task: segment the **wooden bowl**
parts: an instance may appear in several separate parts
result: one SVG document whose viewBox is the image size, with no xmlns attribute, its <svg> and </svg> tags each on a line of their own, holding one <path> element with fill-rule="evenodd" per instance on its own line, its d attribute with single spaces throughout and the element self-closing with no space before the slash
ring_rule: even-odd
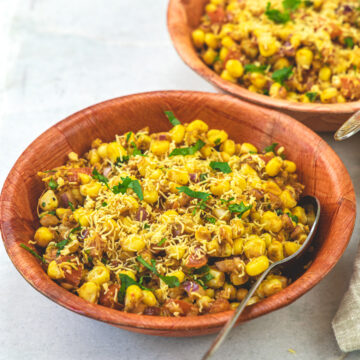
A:
<svg viewBox="0 0 360 360">
<path fill-rule="evenodd" d="M 315 131 L 323 132 L 334 131 L 355 112 L 360 109 L 360 101 L 341 104 L 307 104 L 272 98 L 267 96 L 251 92 L 242 86 L 223 80 L 216 72 L 211 69 L 201 60 L 192 43 L 190 33 L 200 24 L 200 19 L 204 12 L 204 8 L 208 0 L 170 0 L 167 15 L 168 29 L 175 48 L 182 59 L 187 65 L 204 78 L 221 89 L 245 100 L 278 110 L 291 116 L 302 122 Z"/>
<path fill-rule="evenodd" d="M 70 150 L 82 154 L 88 150 L 93 139 L 98 137 L 109 142 L 114 136 L 130 130 L 135 131 L 149 125 L 152 132 L 169 131 L 170 125 L 164 114 L 164 110 L 172 110 L 182 122 L 189 122 L 197 118 L 203 119 L 212 128 L 224 128 L 236 142 L 250 141 L 261 149 L 274 142 L 284 145 L 288 158 L 295 161 L 298 166 L 300 181 L 306 185 L 306 194 L 316 195 L 320 200 L 322 207 L 321 219 L 315 244 L 314 261 L 305 273 L 284 290 L 246 309 L 239 321 L 246 321 L 288 305 L 309 290 L 325 276 L 340 258 L 351 236 L 355 218 L 355 197 L 352 183 L 345 167 L 333 150 L 316 134 L 300 123 L 286 115 L 241 101 L 228 95 L 194 92 L 169 91 L 146 93 L 122 97 L 101 103 L 85 109 L 56 124 L 36 139 L 22 154 L 12 169 L 5 182 L 0 199 L 0 226 L 6 250 L 14 265 L 25 279 L 37 290 L 55 302 L 75 312 L 121 328 L 146 334 L 170 336 L 192 336 L 213 333 L 219 330 L 231 315 L 231 311 L 195 317 L 160 317 L 131 314 L 89 303 L 59 286 L 47 276 L 36 259 L 18 245 L 33 238 L 34 232 L 39 225 L 36 210 L 37 200 L 43 189 L 42 181 L 37 177 L 37 171 L 50 169 L 64 163 Z"/>
</svg>

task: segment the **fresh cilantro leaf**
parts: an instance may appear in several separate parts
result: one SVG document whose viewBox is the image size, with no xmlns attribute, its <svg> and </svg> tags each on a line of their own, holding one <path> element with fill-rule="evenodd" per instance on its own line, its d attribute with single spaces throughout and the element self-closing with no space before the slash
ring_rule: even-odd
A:
<svg viewBox="0 0 360 360">
<path fill-rule="evenodd" d="M 264 148 L 264 151 L 265 153 L 272 152 L 275 154 L 275 150 L 278 145 L 278 143 L 275 143 L 271 144 L 271 145 Z"/>
<path fill-rule="evenodd" d="M 74 206 L 72 202 L 68 201 L 68 204 L 71 210 L 74 211 L 75 211 L 75 210 Z"/>
<path fill-rule="evenodd" d="M 165 243 L 166 239 L 167 238 L 162 238 L 161 240 L 157 245 L 157 246 L 161 246 Z"/>
<path fill-rule="evenodd" d="M 257 152 L 253 151 L 249 151 L 249 154 L 257 154 Z"/>
<path fill-rule="evenodd" d="M 135 143 L 135 142 L 132 141 L 131 144 L 132 148 L 134 149 L 132 153 L 133 156 L 140 155 L 140 156 L 144 156 L 141 151 L 142 150 L 138 149 Z"/>
<path fill-rule="evenodd" d="M 137 261 L 140 263 L 146 268 L 152 272 L 168 285 L 170 288 L 177 287 L 181 284 L 180 283 L 177 277 L 173 276 L 166 276 L 159 274 L 156 268 L 156 261 L 153 259 L 151 259 L 151 264 L 149 264 L 143 259 L 141 255 L 140 255 L 138 256 L 137 257 Z"/>
<path fill-rule="evenodd" d="M 190 187 L 184 186 L 180 186 L 182 187 L 177 187 L 180 193 L 182 192 L 191 197 L 199 199 L 204 200 L 206 201 L 211 194 L 209 193 L 194 191 L 189 188 Z"/>
<path fill-rule="evenodd" d="M 56 247 L 58 248 L 57 255 L 59 255 L 61 250 L 63 250 L 66 245 L 70 242 L 70 235 L 76 232 L 81 230 L 81 226 L 79 226 L 74 228 L 73 228 L 69 233 L 68 237 L 60 242 L 55 244 L 55 248 Z"/>
<path fill-rule="evenodd" d="M 290 214 L 292 213 L 287 212 L 286 214 L 290 217 L 292 221 L 294 221 L 297 225 L 298 221 L 299 221 L 297 216 L 295 215 Z"/>
<path fill-rule="evenodd" d="M 221 61 L 220 56 L 221 55 L 217 54 L 214 59 L 214 63 L 218 61 Z"/>
<path fill-rule="evenodd" d="M 309 0 L 305 0 L 304 3 L 306 7 L 309 7 L 314 5 L 313 1 Z"/>
<path fill-rule="evenodd" d="M 131 130 L 130 132 L 127 133 L 126 138 L 126 142 L 127 144 L 132 134 Z"/>
<path fill-rule="evenodd" d="M 103 201 L 105 202 L 102 202 L 102 207 L 106 207 L 108 205 L 107 202 Z"/>
<path fill-rule="evenodd" d="M 260 65 L 250 64 L 246 64 L 244 67 L 245 72 L 250 72 L 261 73 L 263 74 L 267 68 L 267 65 Z"/>
<path fill-rule="evenodd" d="M 119 276 L 121 284 L 121 286 L 118 293 L 118 300 L 119 302 L 123 302 L 125 297 L 126 291 L 127 288 L 132 285 L 136 285 L 140 287 L 141 289 L 146 290 L 151 290 L 143 286 L 142 284 L 137 282 L 127 275 L 125 274 L 121 274 L 120 272 Z"/>
<path fill-rule="evenodd" d="M 290 19 L 290 15 L 288 11 L 284 11 L 283 13 L 280 11 L 275 9 L 271 9 L 271 3 L 269 2 L 268 1 L 266 9 L 265 14 L 269 19 L 278 24 L 283 24 L 289 21 Z"/>
<path fill-rule="evenodd" d="M 144 224 L 144 229 L 149 229 L 150 227 L 150 225 L 148 224 Z"/>
<path fill-rule="evenodd" d="M 305 94 L 310 101 L 310 102 L 314 102 L 316 99 L 318 95 L 318 93 L 316 92 L 308 92 Z"/>
<path fill-rule="evenodd" d="M 227 204 L 233 200 L 234 200 L 234 197 L 231 197 L 231 198 L 227 200 L 225 199 L 220 199 L 220 202 L 224 204 Z"/>
<path fill-rule="evenodd" d="M 270 94 L 268 89 L 264 89 L 263 92 L 264 95 L 269 96 Z"/>
<path fill-rule="evenodd" d="M 20 246 L 21 247 L 27 251 L 39 260 L 44 263 L 46 263 L 45 259 L 41 256 L 40 256 L 33 250 L 24 244 L 21 243 Z"/>
<path fill-rule="evenodd" d="M 213 217 L 206 217 L 205 220 L 210 223 L 213 224 L 217 223 L 216 222 L 216 219 Z"/>
<path fill-rule="evenodd" d="M 208 176 L 208 174 L 206 173 L 201 173 L 200 176 L 200 182 L 202 182 L 206 180 Z"/>
<path fill-rule="evenodd" d="M 182 123 L 174 116 L 173 112 L 169 111 L 164 111 L 165 114 L 170 122 L 173 126 L 179 125 Z"/>
<path fill-rule="evenodd" d="M 129 188 L 133 189 L 133 190 L 141 201 L 144 199 L 143 194 L 141 186 L 139 181 L 137 180 L 131 180 L 133 181 L 129 184 Z"/>
<path fill-rule="evenodd" d="M 221 143 L 221 139 L 219 138 L 218 138 L 214 141 L 215 145 L 219 145 Z"/>
<path fill-rule="evenodd" d="M 201 279 L 205 284 L 209 281 L 213 279 L 215 277 L 210 273 L 208 273 L 201 278 Z"/>
<path fill-rule="evenodd" d="M 209 281 L 215 277 L 208 271 L 210 271 L 210 267 L 207 265 L 203 266 L 203 267 L 196 269 L 193 270 L 193 277 L 195 281 L 199 284 L 205 289 L 207 288 L 205 284 Z M 197 276 L 201 275 L 203 276 L 199 277 Z"/>
<path fill-rule="evenodd" d="M 41 207 L 43 207 L 47 206 L 46 205 L 45 201 L 44 203 L 43 201 L 41 205 L 43 206 Z"/>
<path fill-rule="evenodd" d="M 233 213 L 237 213 L 239 218 L 241 218 L 244 213 L 252 208 L 252 205 L 250 205 L 246 206 L 243 202 L 242 200 L 240 204 L 230 204 L 228 207 L 229 211 Z"/>
<path fill-rule="evenodd" d="M 345 37 L 344 40 L 345 46 L 348 48 L 353 48 L 354 46 L 354 41 L 352 37 Z"/>
<path fill-rule="evenodd" d="M 127 155 L 125 156 L 120 157 L 122 158 L 118 157 L 117 158 L 115 164 L 115 166 L 122 166 L 123 163 L 127 163 L 128 162 L 130 157 Z"/>
<path fill-rule="evenodd" d="M 43 217 L 47 215 L 52 215 L 56 216 L 56 212 L 54 211 L 49 211 L 45 212 L 41 214 L 40 214 L 39 218 L 41 219 Z"/>
<path fill-rule="evenodd" d="M 292 71 L 292 67 L 284 67 L 284 68 L 274 71 L 272 75 L 272 79 L 276 82 L 277 82 L 283 85 L 284 81 L 288 80 L 293 73 Z"/>
<path fill-rule="evenodd" d="M 48 184 L 50 188 L 50 189 L 55 190 L 57 189 L 58 185 L 58 183 L 54 180 L 51 178 Z"/>
<path fill-rule="evenodd" d="M 210 267 L 207 265 L 205 265 L 199 268 L 195 268 L 193 271 L 193 274 L 205 274 L 209 272 L 210 271 Z"/>
<path fill-rule="evenodd" d="M 103 175 L 98 172 L 96 168 L 94 168 L 92 174 L 92 178 L 96 180 L 97 180 L 102 183 L 108 188 L 109 188 L 108 181 L 108 179 Z"/>
<path fill-rule="evenodd" d="M 122 182 L 121 184 L 119 181 L 118 185 L 116 185 L 112 187 L 112 191 L 115 195 L 120 193 L 125 194 L 128 188 L 131 188 L 136 193 L 140 200 L 143 200 L 143 194 L 141 186 L 138 180 L 134 180 L 129 177 L 123 178 L 124 177 L 121 178 Z"/>
<path fill-rule="evenodd" d="M 227 162 L 221 162 L 211 161 L 210 163 L 210 167 L 215 170 L 217 170 L 227 174 L 232 172 L 231 168 Z"/>
<path fill-rule="evenodd" d="M 205 144 L 203 141 L 199 139 L 194 145 L 189 147 L 183 148 L 177 148 L 172 151 L 169 155 L 169 157 L 179 155 L 187 156 L 188 155 L 193 155 L 202 148 Z"/>
<path fill-rule="evenodd" d="M 283 0 L 282 4 L 285 10 L 286 9 L 292 11 L 294 11 L 300 6 L 301 2 L 301 0 Z"/>
<path fill-rule="evenodd" d="M 283 211 L 280 209 L 276 209 L 275 211 L 278 216 L 283 214 Z"/>
</svg>

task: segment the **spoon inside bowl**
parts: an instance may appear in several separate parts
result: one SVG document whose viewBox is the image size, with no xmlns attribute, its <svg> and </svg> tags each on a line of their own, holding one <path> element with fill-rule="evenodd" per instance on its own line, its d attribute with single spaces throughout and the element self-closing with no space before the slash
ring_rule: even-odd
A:
<svg viewBox="0 0 360 360">
<path fill-rule="evenodd" d="M 359 110 L 350 117 L 336 132 L 334 136 L 335 140 L 340 141 L 344 140 L 350 137 L 360 131 L 360 110 Z"/>
<path fill-rule="evenodd" d="M 301 199 L 299 204 L 307 210 L 312 209 L 315 215 L 310 231 L 306 239 L 300 248 L 294 254 L 279 261 L 272 263 L 267 270 L 262 273 L 250 289 L 245 297 L 219 333 L 209 349 L 202 358 L 202 360 L 208 360 L 216 351 L 224 341 L 226 337 L 230 332 L 239 317 L 245 308 L 249 300 L 253 295 L 261 283 L 269 273 L 272 270 L 277 266 L 288 262 L 297 258 L 303 254 L 313 239 L 320 217 L 320 202 L 316 197 L 310 196 L 306 196 Z"/>
</svg>

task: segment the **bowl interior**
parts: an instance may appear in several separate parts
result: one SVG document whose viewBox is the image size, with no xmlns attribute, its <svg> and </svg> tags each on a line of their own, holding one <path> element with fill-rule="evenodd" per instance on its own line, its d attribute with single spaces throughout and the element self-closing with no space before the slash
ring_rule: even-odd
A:
<svg viewBox="0 0 360 360">
<path fill-rule="evenodd" d="M 88 150 L 93 139 L 98 137 L 109 142 L 114 136 L 130 130 L 136 131 L 146 126 L 150 127 L 151 132 L 168 131 L 171 126 L 164 114 L 164 110 L 172 110 L 183 123 L 199 118 L 207 122 L 211 128 L 220 128 L 226 130 L 231 138 L 238 142 L 250 141 L 260 149 L 274 142 L 285 146 L 287 158 L 296 162 L 300 180 L 306 187 L 305 193 L 317 196 L 321 202 L 322 210 L 320 224 L 315 242 L 314 261 L 304 274 L 283 291 L 248 308 L 243 314 L 239 321 L 251 319 L 289 304 L 310 289 L 325 276 L 341 256 L 350 238 L 355 218 L 355 196 L 350 178 L 343 164 L 330 147 L 317 135 L 300 123 L 283 114 L 240 101 L 229 96 L 196 92 L 177 92 L 144 93 L 111 100 L 80 111 L 52 127 L 33 142 L 20 157 L 11 171 L 2 190 L 0 208 L 1 229 L 6 249 L 13 263 L 28 282 L 45 295 L 61 305 L 79 313 L 127 329 L 152 334 L 176 336 L 204 334 L 216 331 L 223 325 L 231 312 L 184 318 L 167 318 L 129 314 L 89 303 L 70 293 L 48 278 L 35 258 L 21 248 L 19 244 L 32 238 L 35 230 L 39 226 L 36 210 L 37 200 L 43 189 L 42 183 L 37 176 L 37 171 L 49 169 L 63 164 L 68 153 L 72 151 L 82 154 Z"/>
<path fill-rule="evenodd" d="M 304 123 L 312 129 L 316 131 L 334 131 L 356 111 L 360 110 L 360 101 L 341 104 L 307 104 L 272 98 L 261 94 L 254 93 L 239 85 L 224 80 L 214 71 L 207 66 L 200 58 L 192 43 L 191 37 L 191 33 L 199 24 L 204 11 L 205 6 L 208 0 L 170 0 L 169 3 L 167 19 L 169 32 L 176 50 L 185 63 L 200 75 L 221 89 L 232 94 L 248 101 L 279 110 L 291 116 Z"/>
</svg>

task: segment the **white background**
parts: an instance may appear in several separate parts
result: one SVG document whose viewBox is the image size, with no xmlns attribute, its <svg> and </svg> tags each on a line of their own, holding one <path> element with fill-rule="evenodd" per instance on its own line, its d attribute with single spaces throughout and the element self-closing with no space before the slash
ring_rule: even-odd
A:
<svg viewBox="0 0 360 360">
<path fill-rule="evenodd" d="M 0 0 L 0 188 L 14 162 L 29 143 L 50 126 L 79 109 L 103 100 L 127 94 L 152 90 L 174 89 L 216 91 L 213 87 L 185 66 L 172 47 L 166 28 L 166 0 Z M 128 332 L 88 319 L 64 309 L 37 293 L 17 272 L 0 243 L 0 359 L 35 359 L 39 360 L 66 359 L 159 359 L 198 359 L 215 337 L 211 336 L 186 339 L 152 337 Z M 331 327 L 331 321 L 347 288 L 360 232 L 358 222 L 351 243 L 339 263 L 319 285 L 293 304 L 283 309 L 240 326 L 234 330 L 214 359 L 307 360 L 336 360 L 344 358 L 337 346 Z M 335 144 L 330 135 L 324 135 L 326 140 L 342 158 L 352 177 L 359 199 L 360 187 L 360 147 L 359 136 L 343 143 Z M 360 351 L 346 356 L 347 360 L 360 359 Z M 296 354 L 289 353 L 290 348 L 295 350 Z"/>
</svg>

